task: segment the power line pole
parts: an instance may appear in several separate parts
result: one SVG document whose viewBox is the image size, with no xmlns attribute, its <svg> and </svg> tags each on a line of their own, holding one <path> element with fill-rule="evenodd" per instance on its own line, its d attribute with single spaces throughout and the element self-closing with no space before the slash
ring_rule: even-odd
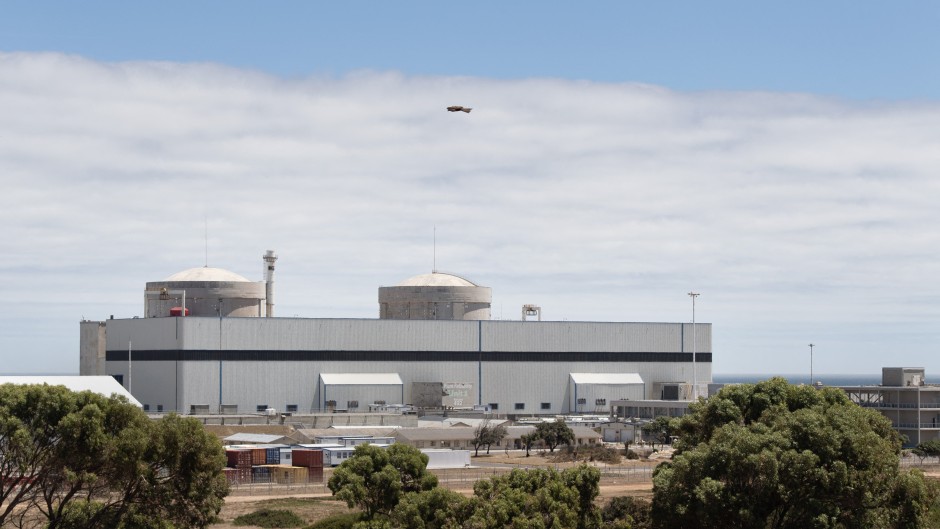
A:
<svg viewBox="0 0 940 529">
<path fill-rule="evenodd" d="M 698 395 L 697 382 L 696 355 L 696 335 L 695 312 L 695 304 L 696 298 L 700 295 L 699 293 L 689 292 L 688 294 L 692 300 L 692 329 L 693 333 L 692 348 L 692 361 L 693 373 L 692 396 L 693 401 L 697 400 Z"/>
<path fill-rule="evenodd" d="M 814 344 L 811 343 L 809 344 L 811 361 L 810 366 L 810 385 L 813 386 L 815 385 L 814 381 L 813 370 L 813 352 Z"/>
</svg>

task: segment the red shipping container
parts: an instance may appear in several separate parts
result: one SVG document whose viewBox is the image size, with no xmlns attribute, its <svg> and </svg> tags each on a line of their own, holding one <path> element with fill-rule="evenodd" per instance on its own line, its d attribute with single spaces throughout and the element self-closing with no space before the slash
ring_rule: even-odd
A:
<svg viewBox="0 0 940 529">
<path fill-rule="evenodd" d="M 267 462 L 267 450 L 264 448 L 254 448 L 250 449 L 251 455 L 251 465 L 265 465 Z"/>
<path fill-rule="evenodd" d="M 223 469 L 223 472 L 229 484 L 237 484 L 237 469 L 233 468 L 227 468 L 229 467 Z"/>
<path fill-rule="evenodd" d="M 227 462 L 227 467 L 240 468 L 250 467 L 252 464 L 252 454 L 249 450 L 239 449 L 231 449 L 226 450 Z"/>
<path fill-rule="evenodd" d="M 311 468 L 323 468 L 323 454 L 322 450 L 304 449 L 293 449 L 291 453 L 292 461 L 292 465 Z"/>
<path fill-rule="evenodd" d="M 247 484 L 251 482 L 251 468 L 233 468 L 227 467 L 223 469 L 223 471 L 230 485 Z"/>
</svg>

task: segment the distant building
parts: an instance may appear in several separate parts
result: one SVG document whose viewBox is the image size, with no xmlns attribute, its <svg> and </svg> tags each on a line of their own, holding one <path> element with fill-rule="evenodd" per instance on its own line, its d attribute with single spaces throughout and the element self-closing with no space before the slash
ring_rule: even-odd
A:
<svg viewBox="0 0 940 529">
<path fill-rule="evenodd" d="M 882 372 L 882 384 L 878 386 L 841 386 L 852 401 L 863 407 L 874 409 L 889 419 L 893 427 L 906 439 L 905 447 L 913 447 L 926 441 L 940 440 L 940 385 L 925 383 L 925 368 L 883 367 Z"/>
</svg>

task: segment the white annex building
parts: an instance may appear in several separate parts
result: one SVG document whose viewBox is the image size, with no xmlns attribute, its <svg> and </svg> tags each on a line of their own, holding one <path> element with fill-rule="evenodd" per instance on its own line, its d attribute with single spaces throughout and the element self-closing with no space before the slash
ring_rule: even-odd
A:
<svg viewBox="0 0 940 529">
<path fill-rule="evenodd" d="M 60 375 L 43 375 L 41 376 L 0 376 L 0 384 L 63 386 L 74 392 L 89 391 L 108 397 L 116 395 L 126 398 L 128 402 L 140 408 L 141 404 L 113 377 L 107 376 L 82 376 Z"/>
<path fill-rule="evenodd" d="M 196 268 L 145 285 L 143 317 L 80 322 L 81 375 L 112 375 L 151 412 L 213 413 L 299 413 L 368 411 L 370 406 L 405 404 L 421 408 L 486 408 L 499 415 L 520 416 L 607 412 L 612 401 L 672 398 L 662 388 L 707 384 L 712 379 L 711 324 L 669 323 L 653 323 L 490 320 L 491 290 L 455 275 L 434 272 L 413 277 L 394 287 L 379 288 L 379 319 L 274 318 L 274 251 L 264 254 L 264 281 L 255 282 L 223 269 Z"/>
</svg>

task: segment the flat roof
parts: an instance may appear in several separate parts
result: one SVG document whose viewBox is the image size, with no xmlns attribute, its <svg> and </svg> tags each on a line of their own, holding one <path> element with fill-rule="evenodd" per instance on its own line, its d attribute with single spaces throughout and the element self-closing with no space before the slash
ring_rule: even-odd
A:
<svg viewBox="0 0 940 529">
<path fill-rule="evenodd" d="M 577 384 L 600 384 L 611 385 L 634 384 L 644 384 L 644 382 L 638 373 L 570 373 L 571 379 Z"/>
<path fill-rule="evenodd" d="M 321 373 L 320 377 L 324 384 L 331 385 L 402 385 L 403 383 L 398 373 Z"/>
<path fill-rule="evenodd" d="M 224 438 L 223 441 L 231 443 L 259 443 L 257 444 L 273 443 L 278 440 L 286 438 L 286 435 L 267 434 L 247 433 L 236 433 Z"/>
</svg>

